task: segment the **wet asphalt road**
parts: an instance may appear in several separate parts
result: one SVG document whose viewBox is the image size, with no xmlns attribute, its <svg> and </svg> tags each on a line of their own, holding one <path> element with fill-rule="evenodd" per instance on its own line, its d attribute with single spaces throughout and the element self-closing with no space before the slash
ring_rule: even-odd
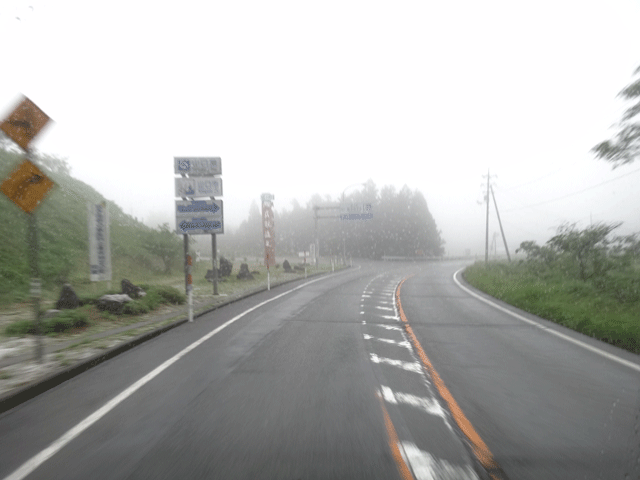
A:
<svg viewBox="0 0 640 480">
<path fill-rule="evenodd" d="M 458 287 L 451 276 L 463 263 L 398 264 L 363 262 L 356 268 L 319 279 L 275 299 L 305 281 L 278 287 L 203 316 L 116 357 L 0 416 L 0 480 L 25 465 L 33 467 L 24 478 L 160 479 L 164 478 L 321 479 L 481 478 L 483 474 L 468 442 L 451 416 L 406 335 L 394 301 L 395 288 L 404 277 L 400 300 L 408 321 L 436 370 L 509 479 L 597 479 L 638 478 L 640 457 L 638 371 L 567 342 L 482 303 Z M 233 319 L 228 325 L 166 367 L 65 443 L 57 440 L 140 379 L 202 337 Z M 638 357 L 568 332 L 637 365 Z M 34 457 L 53 443 L 52 455 Z M 237 315 L 270 299 L 274 299 L 237 319 Z M 545 327 L 560 328 L 540 320 Z"/>
</svg>

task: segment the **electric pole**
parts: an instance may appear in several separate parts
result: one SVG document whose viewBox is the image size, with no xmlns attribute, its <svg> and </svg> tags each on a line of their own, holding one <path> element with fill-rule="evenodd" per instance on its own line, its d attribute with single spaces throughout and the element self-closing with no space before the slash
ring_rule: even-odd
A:
<svg viewBox="0 0 640 480">
<path fill-rule="evenodd" d="M 492 186 L 490 189 L 496 211 L 497 216 L 503 241 L 508 259 L 509 263 L 511 260 L 510 255 L 507 244 L 502 225 L 501 220 L 498 209 L 497 204 Z"/>
<path fill-rule="evenodd" d="M 490 199 L 489 198 L 491 177 L 489 169 L 488 170 L 487 175 L 482 177 L 487 179 L 487 190 L 486 194 L 485 199 L 487 205 L 486 212 L 486 225 L 485 246 L 485 263 L 488 263 L 489 253 L 489 203 Z"/>
</svg>

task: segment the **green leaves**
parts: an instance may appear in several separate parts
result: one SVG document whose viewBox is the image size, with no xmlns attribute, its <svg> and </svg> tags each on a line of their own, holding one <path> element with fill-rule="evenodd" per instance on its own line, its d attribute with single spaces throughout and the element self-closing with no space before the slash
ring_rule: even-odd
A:
<svg viewBox="0 0 640 480">
<path fill-rule="evenodd" d="M 620 129 L 613 139 L 604 141 L 595 146 L 591 150 L 597 158 L 603 159 L 612 163 L 614 169 L 619 166 L 633 162 L 640 156 L 640 122 L 634 122 L 632 121 L 640 112 L 640 78 L 639 78 L 623 89 L 618 95 L 627 101 L 637 99 L 639 100 L 625 111 L 619 124 Z M 634 74 L 640 74 L 640 67 L 635 70 Z"/>
</svg>

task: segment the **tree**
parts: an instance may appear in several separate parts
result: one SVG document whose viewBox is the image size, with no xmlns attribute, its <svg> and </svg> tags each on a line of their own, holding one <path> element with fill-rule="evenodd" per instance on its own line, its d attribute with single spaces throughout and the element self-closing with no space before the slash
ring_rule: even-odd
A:
<svg viewBox="0 0 640 480">
<path fill-rule="evenodd" d="M 158 230 L 152 230 L 148 233 L 144 243 L 145 248 L 152 254 L 160 258 L 165 266 L 165 273 L 170 274 L 173 266 L 180 259 L 182 245 L 179 238 L 170 228 L 168 223 L 164 223 Z"/>
<path fill-rule="evenodd" d="M 548 241 L 547 245 L 557 252 L 564 255 L 570 263 L 577 266 L 579 279 L 583 281 L 602 275 L 613 266 L 607 257 L 609 241 L 607 237 L 610 233 L 621 225 L 620 223 L 610 224 L 599 223 L 579 231 L 574 224 L 565 224 L 559 227 L 556 235 Z"/>
<path fill-rule="evenodd" d="M 640 155 L 640 122 L 634 120 L 640 112 L 640 78 L 638 78 L 619 93 L 618 96 L 626 100 L 637 100 L 636 103 L 627 109 L 618 125 L 620 128 L 614 139 L 604 141 L 595 146 L 591 151 L 595 153 L 596 157 L 613 163 L 613 168 L 635 161 Z M 635 70 L 634 75 L 640 74 L 640 66 Z"/>
</svg>

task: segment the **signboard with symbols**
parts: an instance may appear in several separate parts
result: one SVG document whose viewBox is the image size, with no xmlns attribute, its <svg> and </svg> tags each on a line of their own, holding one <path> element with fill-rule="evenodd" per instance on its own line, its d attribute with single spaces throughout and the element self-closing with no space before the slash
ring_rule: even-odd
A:
<svg viewBox="0 0 640 480">
<path fill-rule="evenodd" d="M 221 175 L 221 161 L 220 157 L 174 157 L 174 166 L 175 174 L 185 174 L 191 176 L 208 176 Z"/>
<path fill-rule="evenodd" d="M 222 179 L 214 177 L 193 177 L 191 178 L 175 178 L 175 196 L 184 198 L 189 197 L 210 197 L 223 196 Z"/>
<path fill-rule="evenodd" d="M 217 215 L 193 215 L 188 217 L 178 216 L 176 218 L 176 233 L 181 234 L 195 235 L 198 234 L 220 234 L 224 233 L 223 225 L 223 221 L 221 217 Z"/>
<path fill-rule="evenodd" d="M 176 200 L 176 217 L 198 216 L 203 215 L 211 218 L 215 217 L 221 220 L 223 216 L 223 202 L 220 200 L 196 200 L 188 201 Z"/>
<path fill-rule="evenodd" d="M 47 177 L 35 164 L 28 160 L 24 160 L 10 175 L 2 184 L 0 188 L 4 194 L 21 208 L 25 213 L 31 213 L 40 203 L 54 185 L 54 182 Z"/>
<path fill-rule="evenodd" d="M 45 125 L 49 122 L 50 118 L 28 98 L 24 97 L 23 99 L 8 117 L 0 125 L 0 129 L 24 150 L 28 150 L 29 144 Z"/>
<path fill-rule="evenodd" d="M 262 216 L 263 232 L 265 251 L 265 264 L 267 267 L 274 266 L 276 262 L 275 257 L 275 240 L 274 219 L 274 215 L 272 209 L 272 204 L 270 200 L 271 197 L 265 197 L 263 194 L 262 211 Z"/>
<path fill-rule="evenodd" d="M 112 277 L 109 227 L 110 229 L 109 215 L 109 211 L 105 202 L 95 204 L 89 203 L 87 207 L 88 211 L 89 243 L 90 273 L 90 281 L 110 281 Z"/>
<path fill-rule="evenodd" d="M 357 204 L 341 204 L 340 219 L 343 220 L 369 220 L 373 218 L 373 211 L 371 203 L 363 204 Z"/>
</svg>

